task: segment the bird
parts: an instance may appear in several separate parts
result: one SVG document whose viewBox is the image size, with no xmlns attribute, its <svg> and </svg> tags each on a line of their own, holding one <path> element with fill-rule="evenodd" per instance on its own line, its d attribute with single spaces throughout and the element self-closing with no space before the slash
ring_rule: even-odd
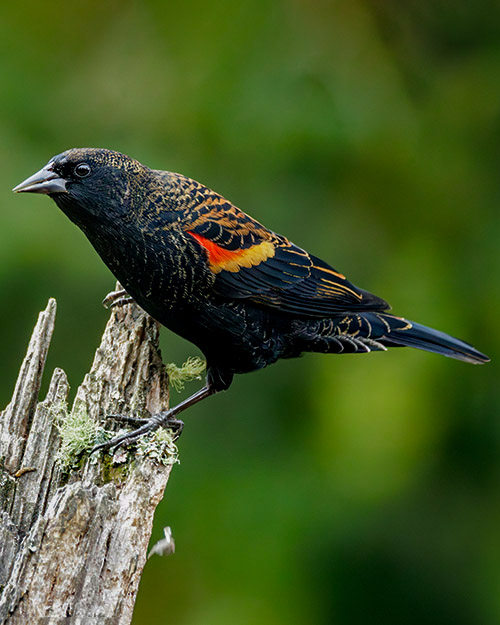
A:
<svg viewBox="0 0 500 625">
<path fill-rule="evenodd" d="M 160 427 L 171 427 L 178 437 L 184 425 L 177 415 L 201 400 L 229 388 L 235 375 L 259 370 L 284 358 L 295 358 L 306 352 L 340 354 L 385 351 L 391 347 L 409 346 L 474 364 L 487 363 L 489 358 L 469 344 L 448 334 L 392 314 L 387 301 L 354 285 L 339 271 L 283 236 L 270 230 L 219 194 L 193 179 L 177 173 L 152 169 L 124 154 L 109 149 L 73 148 L 52 157 L 44 167 L 15 187 L 12 191 L 47 194 L 74 224 L 81 229 L 104 262 L 124 288 L 105 299 L 109 305 L 120 305 L 133 300 L 161 324 L 197 346 L 205 356 L 207 365 L 206 385 L 170 410 L 140 420 L 122 415 L 123 420 L 139 421 L 139 426 L 93 449 L 109 450 L 134 443 L 143 435 Z"/>
</svg>

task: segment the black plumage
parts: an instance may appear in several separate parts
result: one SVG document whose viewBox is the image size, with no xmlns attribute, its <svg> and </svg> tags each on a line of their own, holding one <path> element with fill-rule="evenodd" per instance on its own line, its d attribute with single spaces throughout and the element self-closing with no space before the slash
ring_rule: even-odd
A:
<svg viewBox="0 0 500 625">
<path fill-rule="evenodd" d="M 298 357 L 302 352 L 347 353 L 377 351 L 396 346 L 410 346 L 473 363 L 484 363 L 490 359 L 470 345 L 446 334 L 390 314 L 386 301 L 355 286 L 328 264 L 266 228 L 216 193 L 196 181 L 175 173 L 150 169 L 125 155 L 109 150 L 84 148 L 69 150 L 51 159 L 45 167 L 14 190 L 48 194 L 71 220 L 81 228 L 103 260 L 133 299 L 159 322 L 198 346 L 207 358 L 207 386 L 168 412 L 153 418 L 129 435 L 111 442 L 115 445 L 132 440 L 161 424 L 178 424 L 175 415 L 202 398 L 229 387 L 234 374 L 260 369 L 282 358 Z"/>
</svg>

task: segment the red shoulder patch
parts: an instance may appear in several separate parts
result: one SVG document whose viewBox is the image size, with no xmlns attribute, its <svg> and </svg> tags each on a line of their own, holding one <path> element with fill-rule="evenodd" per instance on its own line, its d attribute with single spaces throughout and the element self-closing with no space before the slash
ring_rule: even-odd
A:
<svg viewBox="0 0 500 625">
<path fill-rule="evenodd" d="M 186 231 L 207 251 L 210 267 L 214 273 L 218 273 L 223 270 L 233 272 L 237 272 L 242 267 L 252 267 L 274 256 L 275 250 L 273 243 L 270 241 L 264 241 L 249 248 L 237 250 L 228 250 L 218 245 L 212 241 L 192 231 Z"/>
</svg>

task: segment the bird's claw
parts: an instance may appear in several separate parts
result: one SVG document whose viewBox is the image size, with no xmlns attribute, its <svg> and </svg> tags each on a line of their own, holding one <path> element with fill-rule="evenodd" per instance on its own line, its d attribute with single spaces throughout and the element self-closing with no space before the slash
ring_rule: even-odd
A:
<svg viewBox="0 0 500 625">
<path fill-rule="evenodd" d="M 161 427 L 172 429 L 174 434 L 173 441 L 177 440 L 181 435 L 184 425 L 183 421 L 175 418 L 170 411 L 155 414 L 150 419 L 140 419 L 123 415 L 107 415 L 111 418 L 123 421 L 143 423 L 140 427 L 132 431 L 127 432 L 101 444 L 94 446 L 90 453 L 91 455 L 98 451 L 102 451 L 113 450 L 113 452 L 122 447 L 130 445 L 134 443 L 146 434 L 154 431 Z"/>
<path fill-rule="evenodd" d="M 123 289 L 117 291 L 113 291 L 107 294 L 105 298 L 103 299 L 102 304 L 106 309 L 110 309 L 133 303 L 133 298 Z"/>
</svg>

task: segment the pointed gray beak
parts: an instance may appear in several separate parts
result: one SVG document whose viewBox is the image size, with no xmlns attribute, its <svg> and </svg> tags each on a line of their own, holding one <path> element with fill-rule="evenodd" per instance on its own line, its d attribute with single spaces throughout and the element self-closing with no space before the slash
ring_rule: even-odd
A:
<svg viewBox="0 0 500 625">
<path fill-rule="evenodd" d="M 49 163 L 39 171 L 28 178 L 17 186 L 13 188 L 13 192 L 17 193 L 24 192 L 28 192 L 46 194 L 59 193 L 63 193 L 67 192 L 66 185 L 66 181 L 52 170 L 52 163 Z"/>
</svg>

